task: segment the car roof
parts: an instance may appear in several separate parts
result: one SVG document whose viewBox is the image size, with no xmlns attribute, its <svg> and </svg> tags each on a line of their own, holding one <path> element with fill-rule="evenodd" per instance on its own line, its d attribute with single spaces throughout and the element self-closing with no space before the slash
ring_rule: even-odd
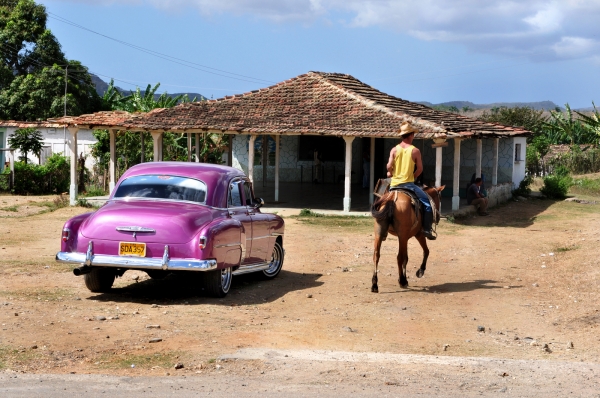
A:
<svg viewBox="0 0 600 398">
<path fill-rule="evenodd" d="M 244 178 L 245 176 L 244 172 L 238 169 L 231 167 L 222 165 L 203 163 L 170 161 L 168 162 L 151 162 L 143 163 L 133 166 L 126 171 L 118 182 L 119 184 L 124 179 L 134 176 L 151 174 L 160 175 L 173 175 L 191 178 L 198 179 L 206 183 L 207 187 L 207 199 L 206 204 L 210 206 L 221 207 L 226 207 L 226 201 L 229 183 L 235 177 Z"/>
</svg>

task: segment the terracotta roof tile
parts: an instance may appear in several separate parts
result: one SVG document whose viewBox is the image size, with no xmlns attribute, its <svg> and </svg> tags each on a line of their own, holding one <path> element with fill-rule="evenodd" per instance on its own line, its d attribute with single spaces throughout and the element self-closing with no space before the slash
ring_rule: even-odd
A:
<svg viewBox="0 0 600 398">
<path fill-rule="evenodd" d="M 181 104 L 173 108 L 154 110 L 145 114 L 129 114 L 125 112 L 100 112 L 95 114 L 57 119 L 52 122 L 72 125 L 98 127 L 120 127 L 133 130 L 194 131 L 214 131 L 267 134 L 317 134 L 343 136 L 382 137 L 394 137 L 401 123 L 408 119 L 419 129 L 418 138 L 474 136 L 510 136 L 531 134 L 526 130 L 488 123 L 456 114 L 437 110 L 383 93 L 363 83 L 349 75 L 334 73 L 310 72 L 305 74 L 250 93 L 228 96 L 221 99 Z"/>
</svg>

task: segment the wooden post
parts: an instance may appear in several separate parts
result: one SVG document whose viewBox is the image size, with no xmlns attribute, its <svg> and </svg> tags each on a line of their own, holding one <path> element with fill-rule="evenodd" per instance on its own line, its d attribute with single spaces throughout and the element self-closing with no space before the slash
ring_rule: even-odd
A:
<svg viewBox="0 0 600 398">
<path fill-rule="evenodd" d="M 498 160 L 499 142 L 499 138 L 494 138 L 493 143 L 493 161 L 492 182 L 492 186 L 493 186 L 497 185 L 498 181 Z"/>
<path fill-rule="evenodd" d="M 373 193 L 374 189 L 374 181 L 375 161 L 374 163 L 375 155 L 375 137 L 371 137 L 370 142 L 370 159 L 369 182 L 369 204 L 372 205 L 374 201 L 374 197 Z M 334 174 L 334 183 L 335 181 L 335 172 Z"/>
<path fill-rule="evenodd" d="M 275 202 L 279 202 L 279 173 L 280 151 L 279 147 L 280 143 L 280 135 L 276 135 L 275 138 L 275 147 L 276 145 L 275 152 Z"/>
<path fill-rule="evenodd" d="M 192 161 L 192 133 L 187 133 L 187 161 L 190 162 Z"/>
<path fill-rule="evenodd" d="M 228 163 L 227 165 L 231 167 L 233 163 L 233 148 L 232 150 L 233 140 L 231 133 L 229 136 L 228 134 Z"/>
<path fill-rule="evenodd" d="M 254 155 L 254 151 L 255 153 L 254 147 L 256 136 L 254 135 L 250 135 L 248 153 L 248 177 L 253 184 L 253 175 Z"/>
<path fill-rule="evenodd" d="M 71 158 L 70 161 L 70 204 L 73 206 L 77 203 L 77 166 L 78 162 L 77 153 L 77 138 L 78 128 L 74 127 L 69 127 L 68 129 L 70 134 L 69 139 L 69 145 Z"/>
<path fill-rule="evenodd" d="M 460 184 L 460 152 L 461 138 L 454 138 L 454 167 L 453 186 L 452 209 L 454 211 L 458 210 L 460 205 L 460 198 L 459 194 Z"/>
<path fill-rule="evenodd" d="M 480 138 L 476 140 L 476 169 L 476 173 L 475 173 L 477 178 L 481 178 L 482 170 L 482 138 L 481 140 Z"/>
<path fill-rule="evenodd" d="M 109 148 L 110 155 L 109 166 L 109 174 L 110 178 L 109 187 L 109 194 L 113 192 L 116 182 L 116 175 L 115 171 L 116 157 L 116 136 L 117 130 L 113 129 L 109 129 L 109 134 L 110 141 Z"/>
<path fill-rule="evenodd" d="M 143 163 L 145 162 L 145 135 L 144 137 L 145 132 L 140 132 L 141 148 L 141 159 L 140 157 L 141 163 Z"/>
<path fill-rule="evenodd" d="M 345 136 L 344 139 L 346 148 L 345 161 L 345 184 L 343 204 L 343 211 L 347 213 L 351 208 L 351 181 L 352 159 L 352 143 L 355 137 L 349 136 Z"/>
<path fill-rule="evenodd" d="M 267 176 L 268 168 L 268 135 L 263 135 L 262 138 L 262 161 L 261 159 L 262 167 L 262 184 L 264 188 L 266 185 Z"/>
<path fill-rule="evenodd" d="M 198 164 L 200 161 L 200 133 L 196 133 L 195 136 L 195 144 L 196 142 L 195 154 L 196 158 L 195 160 Z"/>
</svg>

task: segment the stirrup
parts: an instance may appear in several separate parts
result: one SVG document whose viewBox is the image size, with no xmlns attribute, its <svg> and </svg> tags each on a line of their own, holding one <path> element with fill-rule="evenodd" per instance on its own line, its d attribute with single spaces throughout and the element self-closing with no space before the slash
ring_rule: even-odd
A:
<svg viewBox="0 0 600 398">
<path fill-rule="evenodd" d="M 437 238 L 438 237 L 434 234 L 433 230 L 425 231 L 427 230 L 422 230 L 422 232 L 427 239 L 430 240 L 436 240 Z"/>
</svg>

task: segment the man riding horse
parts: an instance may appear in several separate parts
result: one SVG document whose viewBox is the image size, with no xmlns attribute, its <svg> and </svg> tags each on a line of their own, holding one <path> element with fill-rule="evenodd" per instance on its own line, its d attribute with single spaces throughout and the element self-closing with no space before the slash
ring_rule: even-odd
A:
<svg viewBox="0 0 600 398">
<path fill-rule="evenodd" d="M 408 121 L 403 122 L 399 131 L 401 142 L 390 151 L 390 157 L 387 166 L 387 177 L 391 177 L 390 190 L 401 188 L 411 190 L 416 194 L 424 209 L 422 224 L 422 231 L 426 238 L 430 240 L 437 239 L 432 230 L 433 214 L 429 196 L 418 186 L 414 183 L 415 179 L 422 173 L 423 169 L 421 154 L 418 148 L 412 145 L 414 136 L 417 131 Z"/>
</svg>

